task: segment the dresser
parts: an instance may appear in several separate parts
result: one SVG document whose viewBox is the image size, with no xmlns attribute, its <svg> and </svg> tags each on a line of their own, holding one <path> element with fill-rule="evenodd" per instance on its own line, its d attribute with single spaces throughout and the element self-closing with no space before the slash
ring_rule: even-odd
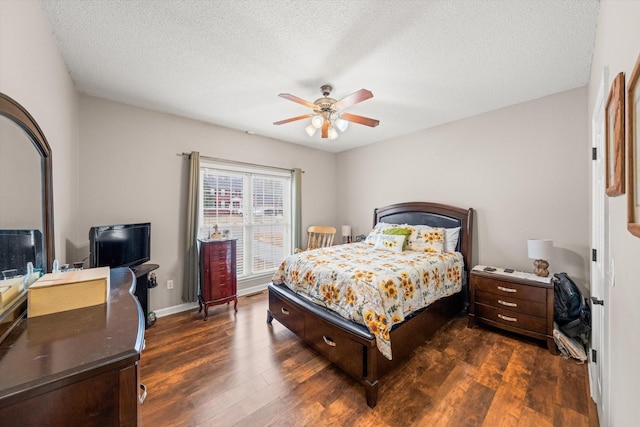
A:
<svg viewBox="0 0 640 427">
<path fill-rule="evenodd" d="M 475 266 L 471 272 L 470 277 L 470 300 L 468 326 L 473 328 L 479 322 L 502 329 L 545 341 L 551 353 L 558 354 L 553 337 L 553 329 L 554 307 L 553 303 L 554 287 L 550 277 L 543 278 L 529 273 L 515 271 L 510 273 L 501 268 L 497 268 L 493 271 L 485 271 L 486 266 Z"/>
<path fill-rule="evenodd" d="M 236 239 L 216 239 L 214 240 L 199 240 L 200 246 L 199 253 L 200 275 L 200 287 L 199 298 L 200 313 L 204 307 L 204 321 L 208 319 L 208 306 L 234 302 L 234 309 L 237 313 L 237 288 L 236 265 Z"/>
<path fill-rule="evenodd" d="M 110 286 L 107 302 L 104 304 L 25 319 L 20 322 L 0 345 L 0 425 L 25 426 L 60 426 L 64 425 L 101 426 L 135 426 L 139 424 L 140 406 L 146 394 L 145 386 L 139 383 L 139 361 L 144 339 L 144 320 L 140 306 L 133 294 L 136 283 L 134 274 L 127 267 L 110 270 Z"/>
</svg>

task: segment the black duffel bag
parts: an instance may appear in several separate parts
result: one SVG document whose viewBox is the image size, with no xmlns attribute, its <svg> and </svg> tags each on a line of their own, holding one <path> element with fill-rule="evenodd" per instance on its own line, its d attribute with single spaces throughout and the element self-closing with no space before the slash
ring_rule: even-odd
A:
<svg viewBox="0 0 640 427">
<path fill-rule="evenodd" d="M 591 328 L 591 318 L 590 309 L 581 292 L 573 280 L 565 273 L 556 273 L 553 278 L 554 288 L 554 320 L 558 325 L 560 330 L 566 335 L 570 337 L 579 339 L 584 343 L 588 342 Z"/>
</svg>

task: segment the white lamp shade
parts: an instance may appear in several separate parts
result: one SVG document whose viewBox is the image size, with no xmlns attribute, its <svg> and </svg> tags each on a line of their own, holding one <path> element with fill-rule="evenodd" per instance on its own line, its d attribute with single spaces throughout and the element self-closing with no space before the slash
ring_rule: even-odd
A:
<svg viewBox="0 0 640 427">
<path fill-rule="evenodd" d="M 342 236 L 351 236 L 351 226 L 347 225 L 343 225 L 342 228 Z"/>
<path fill-rule="evenodd" d="M 527 241 L 528 251 L 528 258 L 538 260 L 538 259 L 547 261 L 551 258 L 553 251 L 553 241 L 550 239 L 530 239 Z"/>
<path fill-rule="evenodd" d="M 339 118 L 337 119 L 336 119 L 334 123 L 337 128 L 342 132 L 346 131 L 348 127 L 349 123 L 349 122 L 343 119 Z"/>
<path fill-rule="evenodd" d="M 338 134 L 336 130 L 332 127 L 328 129 L 328 138 L 331 140 L 333 140 L 337 138 L 338 136 Z"/>
<path fill-rule="evenodd" d="M 309 136 L 313 136 L 315 133 L 317 129 L 317 128 L 312 125 L 309 125 L 305 127 L 305 131 L 307 132 Z"/>
<path fill-rule="evenodd" d="M 311 122 L 312 126 L 318 129 L 321 128 L 324 122 L 324 117 L 323 117 L 320 115 L 316 115 L 312 117 Z"/>
</svg>

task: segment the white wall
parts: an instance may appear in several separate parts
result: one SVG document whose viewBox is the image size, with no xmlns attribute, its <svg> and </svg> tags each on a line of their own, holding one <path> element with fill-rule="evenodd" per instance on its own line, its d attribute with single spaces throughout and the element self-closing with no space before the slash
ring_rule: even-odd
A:
<svg viewBox="0 0 640 427">
<path fill-rule="evenodd" d="M 588 223 L 589 143 L 587 133 L 586 87 L 553 95 L 401 137 L 339 154 L 338 221 L 355 226 L 357 234 L 365 234 L 371 229 L 373 208 L 402 201 L 430 201 L 476 209 L 474 263 L 532 271 L 532 261 L 527 258 L 526 239 L 531 238 L 550 238 L 554 240 L 554 256 L 550 261 L 550 272 L 565 271 L 587 290 L 589 244 Z"/>
<path fill-rule="evenodd" d="M 88 230 L 95 225 L 151 221 L 152 225 L 152 262 L 161 265 L 156 273 L 160 286 L 150 292 L 150 308 L 156 310 L 181 304 L 183 274 L 188 158 L 176 154 L 184 152 L 199 151 L 200 155 L 285 168 L 299 167 L 305 171 L 302 178 L 303 228 L 315 223 L 336 225 L 336 162 L 333 154 L 187 119 L 134 107 L 93 97 L 81 95 L 80 134 L 82 143 L 80 149 L 80 238 L 77 245 L 81 253 L 88 255 Z M 237 285 L 241 289 L 270 282 L 270 277 L 265 279 Z M 174 279 L 174 290 L 166 290 L 167 279 Z"/>
<path fill-rule="evenodd" d="M 640 238 L 635 237 L 627 231 L 627 194 L 622 196 L 608 198 L 609 212 L 610 254 L 615 264 L 615 285 L 609 288 L 609 298 L 606 302 L 609 319 L 609 330 L 604 332 L 610 337 L 609 360 L 610 420 L 601 420 L 601 425 L 620 426 L 638 425 L 638 404 L 637 385 L 640 381 L 640 365 L 637 358 L 640 353 L 640 311 L 637 306 L 640 299 Z M 601 4 L 589 86 L 589 111 L 592 111 L 604 66 L 609 66 L 610 81 L 618 72 L 624 72 L 627 82 L 640 52 L 640 1 L 615 1 L 603 0 Z"/>
<path fill-rule="evenodd" d="M 56 255 L 62 262 L 66 262 L 67 240 L 74 240 L 77 232 L 78 192 L 78 98 L 71 79 L 50 31 L 48 23 L 37 2 L 30 0 L 23 1 L 4 0 L 0 2 L 0 91 L 14 99 L 29 111 L 42 130 L 52 150 L 53 172 L 55 247 Z"/>
</svg>

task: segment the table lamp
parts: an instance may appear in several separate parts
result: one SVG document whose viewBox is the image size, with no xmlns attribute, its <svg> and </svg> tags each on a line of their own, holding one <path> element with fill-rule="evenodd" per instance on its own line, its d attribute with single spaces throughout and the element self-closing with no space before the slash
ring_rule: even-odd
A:
<svg viewBox="0 0 640 427">
<path fill-rule="evenodd" d="M 342 235 L 343 243 L 351 243 L 351 226 L 347 225 L 343 225 L 342 228 Z"/>
<path fill-rule="evenodd" d="M 541 277 L 547 277 L 549 274 L 548 268 L 549 264 L 547 260 L 551 257 L 553 250 L 553 241 L 550 239 L 528 239 L 527 243 L 528 247 L 528 258 L 534 259 L 534 274 Z"/>
</svg>

